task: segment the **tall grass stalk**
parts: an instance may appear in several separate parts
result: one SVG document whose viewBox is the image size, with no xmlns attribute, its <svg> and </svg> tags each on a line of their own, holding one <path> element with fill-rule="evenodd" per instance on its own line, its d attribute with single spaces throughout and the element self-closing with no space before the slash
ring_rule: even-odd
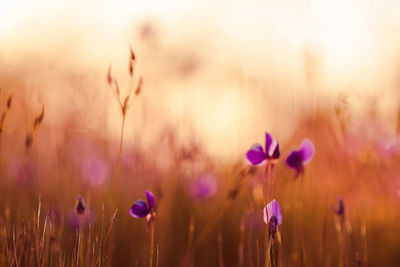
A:
<svg viewBox="0 0 400 267">
<path fill-rule="evenodd" d="M 111 74 L 111 64 L 109 67 L 107 78 L 108 83 L 111 87 L 113 93 L 116 99 L 121 111 L 122 119 L 120 135 L 118 156 L 116 162 L 114 169 L 113 177 L 112 181 L 113 187 L 112 199 L 114 209 L 116 206 L 116 198 L 118 190 L 118 182 L 120 174 L 120 169 L 122 153 L 126 118 L 127 112 L 133 100 L 131 96 L 132 95 L 134 74 L 134 70 L 136 59 L 135 55 L 131 47 L 130 49 L 129 70 L 129 81 L 128 92 L 125 98 L 122 98 L 118 82 Z M 141 91 L 142 83 L 142 79 L 140 76 L 137 87 L 134 93 L 134 96 L 138 96 Z"/>
</svg>

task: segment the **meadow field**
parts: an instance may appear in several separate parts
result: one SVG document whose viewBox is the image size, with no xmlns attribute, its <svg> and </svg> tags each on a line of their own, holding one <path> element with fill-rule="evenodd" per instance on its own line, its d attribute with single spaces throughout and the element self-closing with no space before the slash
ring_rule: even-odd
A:
<svg viewBox="0 0 400 267">
<path fill-rule="evenodd" d="M 235 267 L 286 266 L 400 266 L 400 166 L 399 37 L 398 4 L 389 2 L 384 6 L 372 1 L 369 6 L 359 2 L 303 1 L 305 3 L 242 1 L 231 3 L 221 1 L 212 8 L 211 3 L 172 1 L 170 6 L 153 1 L 147 4 L 99 1 L 98 5 L 70 1 L 28 3 L 21 0 L 21 5 L 7 1 L 0 22 L 0 266 L 204 266 Z"/>
</svg>

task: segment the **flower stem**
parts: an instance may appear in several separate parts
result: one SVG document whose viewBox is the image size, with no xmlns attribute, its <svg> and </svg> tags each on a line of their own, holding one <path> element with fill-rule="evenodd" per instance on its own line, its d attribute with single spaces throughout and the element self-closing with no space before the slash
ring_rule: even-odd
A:
<svg viewBox="0 0 400 267">
<path fill-rule="evenodd" d="M 149 266 L 152 267 L 153 265 L 154 249 L 154 236 L 155 226 L 155 222 L 154 222 L 151 227 L 150 236 L 150 255 Z"/>
</svg>

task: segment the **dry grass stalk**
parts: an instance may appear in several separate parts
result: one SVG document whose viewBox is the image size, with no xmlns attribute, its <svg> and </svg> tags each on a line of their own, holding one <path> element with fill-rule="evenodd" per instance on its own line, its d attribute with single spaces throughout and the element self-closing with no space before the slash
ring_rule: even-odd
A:
<svg viewBox="0 0 400 267">
<path fill-rule="evenodd" d="M 130 78 L 129 81 L 128 94 L 124 97 L 122 97 L 118 81 L 113 77 L 111 63 L 109 66 L 107 77 L 107 81 L 110 86 L 113 93 L 120 107 L 121 112 L 122 116 L 122 123 L 120 137 L 119 151 L 117 160 L 114 171 L 113 178 L 113 206 L 116 206 L 116 196 L 118 189 L 118 182 L 120 171 L 120 163 L 121 159 L 123 142 L 124 134 L 125 123 L 127 112 L 134 99 L 135 98 L 131 98 L 133 86 L 134 72 L 135 68 L 136 58 L 132 48 L 130 46 L 129 71 Z M 138 96 L 140 94 L 143 81 L 140 76 L 135 92 L 134 96 Z"/>
<path fill-rule="evenodd" d="M 6 102 L 6 106 L 1 116 L 0 121 L 0 136 L 2 132 L 3 132 L 5 124 L 5 119 L 6 121 L 7 116 L 10 111 L 12 104 L 13 97 L 13 93 L 11 93 L 8 97 Z"/>
<path fill-rule="evenodd" d="M 38 128 L 42 123 L 44 118 L 45 110 L 44 106 L 43 104 L 41 112 L 34 118 L 33 123 L 31 128 L 28 132 L 25 139 L 25 146 L 28 151 L 31 148 L 34 138 L 36 132 Z"/>
</svg>

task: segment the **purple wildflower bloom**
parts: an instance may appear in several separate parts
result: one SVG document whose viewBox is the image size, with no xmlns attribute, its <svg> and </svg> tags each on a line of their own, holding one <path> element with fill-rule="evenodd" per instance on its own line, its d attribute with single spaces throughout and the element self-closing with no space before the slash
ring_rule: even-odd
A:
<svg viewBox="0 0 400 267">
<path fill-rule="evenodd" d="M 276 218 L 279 225 L 282 224 L 282 216 L 280 207 L 278 202 L 274 199 L 271 202 L 266 205 L 263 211 L 264 212 L 264 216 L 263 218 L 265 223 L 267 224 L 271 221 L 272 217 L 274 217 Z"/>
<path fill-rule="evenodd" d="M 265 223 L 270 225 L 269 226 L 269 230 L 270 234 L 274 237 L 277 231 L 279 231 L 279 225 L 282 224 L 282 216 L 280 207 L 278 202 L 274 199 L 269 203 L 267 204 L 263 211 L 264 212 L 264 216 L 263 218 Z"/>
<path fill-rule="evenodd" d="M 76 229 L 81 227 L 86 223 L 92 225 L 96 222 L 97 218 L 93 210 L 87 209 L 85 213 L 83 214 L 77 214 L 76 211 L 72 213 L 72 212 L 66 217 L 66 221 L 68 226 L 72 229 Z"/>
<path fill-rule="evenodd" d="M 261 144 L 254 144 L 246 154 L 246 157 L 251 164 L 254 165 L 258 165 L 265 161 L 266 160 L 274 160 L 279 158 L 280 154 L 279 144 L 277 140 L 270 134 L 266 131 L 265 136 L 266 134 L 265 151 Z"/>
<path fill-rule="evenodd" d="M 110 171 L 110 167 L 106 160 L 93 153 L 92 155 L 89 155 L 84 158 L 82 162 L 80 161 L 81 166 L 82 170 L 82 177 L 87 181 L 93 186 L 99 187 L 100 186 L 104 183 L 108 176 Z"/>
<path fill-rule="evenodd" d="M 304 169 L 304 165 L 309 163 L 311 160 L 315 152 L 315 148 L 312 142 L 308 139 L 304 139 L 301 144 L 299 149 L 297 150 L 292 151 L 286 159 L 286 163 L 290 168 L 295 169 L 297 173 L 296 177 L 301 173 L 302 173 Z"/>
<path fill-rule="evenodd" d="M 85 219 L 84 216 L 80 216 L 76 214 L 70 214 L 67 221 L 68 222 L 68 226 L 72 228 L 72 229 L 76 229 L 81 227 L 84 223 Z"/>
<path fill-rule="evenodd" d="M 198 178 L 191 184 L 190 191 L 190 195 L 195 199 L 200 201 L 203 200 L 207 200 L 212 198 L 217 194 L 218 190 L 218 185 L 216 177 L 212 174 L 207 173 L 202 175 Z"/>
<path fill-rule="evenodd" d="M 151 191 L 146 190 L 146 193 L 147 203 L 141 199 L 137 200 L 130 210 L 130 215 L 135 218 L 142 218 L 152 214 L 153 210 L 155 206 L 155 198 Z"/>
</svg>

